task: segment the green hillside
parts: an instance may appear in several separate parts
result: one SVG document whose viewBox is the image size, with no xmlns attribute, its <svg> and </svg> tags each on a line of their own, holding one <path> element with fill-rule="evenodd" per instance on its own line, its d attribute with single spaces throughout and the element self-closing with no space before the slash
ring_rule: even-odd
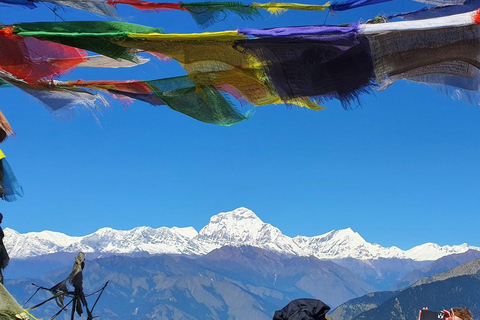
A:
<svg viewBox="0 0 480 320">
<path fill-rule="evenodd" d="M 452 307 L 467 307 L 475 314 L 480 314 L 480 278 L 476 275 L 465 275 L 431 283 L 415 286 L 402 291 L 379 306 L 363 313 L 352 319 L 357 320 L 363 319 L 374 320 L 405 320 L 416 319 L 418 316 L 418 311 L 424 307 L 428 307 L 432 310 L 439 310 L 448 309 Z"/>
<path fill-rule="evenodd" d="M 474 315 L 480 315 L 480 259 L 476 259 L 446 271 L 433 276 L 427 277 L 421 279 L 411 286 L 403 290 L 397 291 L 387 291 L 368 294 L 359 298 L 353 299 L 341 305 L 330 313 L 333 319 L 338 320 L 409 320 L 418 318 L 418 311 L 424 307 L 428 307 L 432 310 L 439 310 L 448 309 L 452 307 L 467 307 L 472 311 Z"/>
</svg>

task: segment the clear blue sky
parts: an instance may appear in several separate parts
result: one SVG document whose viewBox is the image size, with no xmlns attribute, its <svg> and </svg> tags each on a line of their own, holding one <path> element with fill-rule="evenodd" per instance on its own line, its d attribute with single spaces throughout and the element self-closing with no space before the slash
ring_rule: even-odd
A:
<svg viewBox="0 0 480 320">
<path fill-rule="evenodd" d="M 84 235 L 106 226 L 119 229 L 129 229 L 139 226 L 193 226 L 198 230 L 207 224 L 212 215 L 244 206 L 253 210 L 262 220 L 279 228 L 289 236 L 301 235 L 314 236 L 336 229 L 351 227 L 370 242 L 407 249 L 426 242 L 480 245 L 478 230 L 480 223 L 480 108 L 446 98 L 427 86 L 401 81 L 382 92 L 362 96 L 362 108 L 345 112 L 337 101 L 328 102 L 326 111 L 315 111 L 281 105 L 257 107 L 252 118 L 229 128 L 201 123 L 167 108 L 136 102 L 124 108 L 118 101 L 112 101 L 112 107 L 98 112 L 99 122 L 87 111 L 80 109 L 72 119 L 57 119 L 35 100 L 17 89 L 2 89 L 1 109 L 9 120 L 17 135 L 3 143 L 1 147 L 25 191 L 25 196 L 13 203 L 1 202 L 0 209 L 5 216 L 3 226 L 22 232 L 53 230 L 72 235 Z M 266 20 L 246 21 L 233 17 L 206 30 L 199 29 L 187 13 L 143 13 L 138 10 L 119 7 L 125 21 L 164 28 L 166 32 L 192 32 L 230 30 L 239 27 L 266 27 L 324 24 L 325 12 L 289 12 Z M 155 79 L 184 74 L 175 62 L 153 61 L 145 66 L 120 70 L 78 70 L 60 79 Z M 390 3 L 340 13 L 327 19 L 328 24 L 364 21 L 380 13 L 390 14 L 422 7 L 412 1 L 394 1 Z M 33 10 L 5 6 L 2 10 L 2 22 L 55 21 L 55 15 L 44 8 Z M 70 9 L 58 13 L 66 20 L 93 20 L 104 18 Z"/>
</svg>

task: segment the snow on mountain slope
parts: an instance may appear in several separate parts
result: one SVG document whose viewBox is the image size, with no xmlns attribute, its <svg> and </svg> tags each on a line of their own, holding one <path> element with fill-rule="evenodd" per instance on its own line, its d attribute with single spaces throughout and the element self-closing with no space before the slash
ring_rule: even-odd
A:
<svg viewBox="0 0 480 320">
<path fill-rule="evenodd" d="M 140 252 L 147 252 L 151 254 L 167 253 L 172 254 L 205 254 L 226 245 L 235 246 L 248 245 L 286 254 L 305 256 L 314 256 L 321 259 L 340 259 L 349 257 L 359 259 L 394 258 L 411 259 L 420 261 L 425 260 L 435 260 L 446 255 L 457 253 L 462 253 L 470 249 L 479 250 L 480 248 L 469 246 L 465 244 L 456 246 L 441 246 L 430 243 L 418 246 L 406 251 L 393 247 L 386 248 L 379 245 L 366 242 L 360 235 L 349 228 L 341 230 L 334 230 L 325 234 L 312 237 L 298 236 L 292 238 L 285 235 L 277 228 L 263 221 L 250 210 L 246 208 L 239 208 L 233 211 L 220 213 L 212 217 L 209 223 L 198 232 L 193 227 L 181 228 L 174 228 L 163 227 L 155 229 L 150 227 L 138 227 L 131 230 L 117 230 L 110 228 L 103 228 L 91 234 L 81 237 L 71 237 L 58 232 L 46 231 L 21 234 L 11 229 L 5 229 L 5 237 L 4 241 L 12 258 L 24 258 L 59 252 L 91 252 L 125 254 Z"/>
<path fill-rule="evenodd" d="M 48 254 L 68 250 L 67 248 L 72 249 L 71 253 L 77 251 L 91 252 L 90 248 L 84 247 L 78 247 L 82 238 L 80 237 L 71 237 L 58 232 L 46 231 L 21 234 L 11 229 L 7 228 L 4 231 L 5 235 L 4 242 L 8 250 L 10 257 L 19 258 Z"/>
<path fill-rule="evenodd" d="M 351 228 L 341 230 L 332 231 L 323 235 L 312 237 L 298 236 L 292 239 L 301 247 L 306 249 L 304 250 L 310 249 L 309 253 L 321 259 L 338 259 L 350 257 L 361 259 L 390 258 L 406 258 L 403 251 L 396 247 L 385 248 L 377 244 L 372 244 L 365 241 L 358 233 L 354 232 Z"/>
<path fill-rule="evenodd" d="M 163 227 L 156 229 L 148 227 L 139 227 L 128 231 L 116 230 L 109 228 L 103 228 L 92 234 L 83 237 L 80 242 L 92 248 L 98 252 L 118 253 L 125 254 L 144 251 L 152 253 L 172 253 L 176 254 L 183 253 L 192 253 L 184 251 L 188 244 L 189 240 L 194 237 L 197 233 L 193 228 L 174 228 Z"/>
<path fill-rule="evenodd" d="M 479 248 L 472 247 L 465 244 L 450 246 L 440 246 L 437 244 L 431 243 L 427 243 L 415 247 L 406 251 L 407 256 L 414 260 L 436 260 L 442 257 L 447 255 L 466 252 L 470 249 L 480 250 Z"/>
<path fill-rule="evenodd" d="M 272 251 L 276 251 L 288 254 L 305 255 L 302 249 L 296 245 L 290 237 L 286 236 L 277 228 L 264 222 L 250 210 L 245 208 L 239 208 L 231 212 L 220 213 L 212 217 L 208 225 L 201 229 L 198 235 L 193 241 L 197 243 L 202 247 L 212 250 L 227 245 L 237 246 L 242 245 L 248 245 L 258 247 Z"/>
<path fill-rule="evenodd" d="M 189 241 L 197 235 L 197 231 L 193 227 L 183 228 L 171 228 L 163 227 L 156 229 L 148 227 L 139 227 L 127 231 L 119 230 L 115 230 L 111 228 L 103 228 L 94 233 L 81 237 L 70 237 L 60 233 L 48 231 L 36 232 L 21 234 L 11 229 L 7 228 L 4 230 L 5 234 L 4 242 L 12 258 L 24 258 L 59 252 L 92 252 L 126 254 L 137 252 L 148 252 L 154 254 L 160 253 L 181 254 L 190 254 L 195 252 L 187 250 Z"/>
</svg>

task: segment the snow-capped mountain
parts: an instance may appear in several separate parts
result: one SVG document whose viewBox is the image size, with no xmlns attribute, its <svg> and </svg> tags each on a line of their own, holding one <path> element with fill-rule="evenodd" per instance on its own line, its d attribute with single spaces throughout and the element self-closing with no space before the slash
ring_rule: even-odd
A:
<svg viewBox="0 0 480 320">
<path fill-rule="evenodd" d="M 358 233 L 354 232 L 351 228 L 335 231 L 334 231 L 321 235 L 312 237 L 298 236 L 292 239 L 298 244 L 299 247 L 310 249 L 310 254 L 320 258 L 334 259 L 338 259 L 350 257 L 361 259 L 384 258 L 407 258 L 404 251 L 396 247 L 385 248 L 377 244 L 372 244 L 365 241 Z"/>
<path fill-rule="evenodd" d="M 139 227 L 128 231 L 120 230 L 115 230 L 111 228 L 102 228 L 94 233 L 81 237 L 72 237 L 56 232 L 46 231 L 21 234 L 11 229 L 6 228 L 4 241 L 11 257 L 23 259 L 28 257 L 37 256 L 59 252 L 92 252 L 105 253 L 128 254 L 138 252 L 148 252 L 152 254 L 162 253 L 179 254 L 190 254 L 197 253 L 190 249 L 189 241 L 199 233 L 193 227 L 181 228 L 174 227 L 172 228 L 163 227 L 156 229 L 148 227 Z"/>
<path fill-rule="evenodd" d="M 94 233 L 81 237 L 72 237 L 56 232 L 46 231 L 21 234 L 11 229 L 5 229 L 5 244 L 9 249 L 10 257 L 19 259 L 59 252 L 88 252 L 126 254 L 141 252 L 147 252 L 153 254 L 167 253 L 172 254 L 194 254 L 203 255 L 224 246 L 233 246 L 248 245 L 286 254 L 304 256 L 314 256 L 320 259 L 335 259 L 350 258 L 363 259 L 392 258 L 411 259 L 419 261 L 435 260 L 449 254 L 462 253 L 472 249 L 480 251 L 480 248 L 469 246 L 465 244 L 456 246 L 440 246 L 429 243 L 404 251 L 396 247 L 384 247 L 366 242 L 360 235 L 349 228 L 330 232 L 322 235 L 312 237 L 298 236 L 292 238 L 285 235 L 277 228 L 263 221 L 250 210 L 246 208 L 239 208 L 229 212 L 220 213 L 212 217 L 209 223 L 198 232 L 193 227 L 181 228 L 175 227 L 171 228 L 163 227 L 155 229 L 148 227 L 140 227 L 125 231 L 108 228 L 103 228 Z"/>
<path fill-rule="evenodd" d="M 273 251 L 296 255 L 307 255 L 307 253 L 293 241 L 293 239 L 285 235 L 277 228 L 264 222 L 250 210 L 246 208 L 239 208 L 233 211 L 218 214 L 210 218 L 210 223 L 200 230 L 199 234 L 192 240 L 201 247 L 210 251 L 228 245 L 238 246 L 241 245 L 248 245 L 268 250 Z"/>
</svg>

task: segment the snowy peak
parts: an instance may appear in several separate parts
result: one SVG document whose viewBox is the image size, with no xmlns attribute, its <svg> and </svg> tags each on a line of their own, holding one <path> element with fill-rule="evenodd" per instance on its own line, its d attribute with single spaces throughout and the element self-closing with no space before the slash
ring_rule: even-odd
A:
<svg viewBox="0 0 480 320">
<path fill-rule="evenodd" d="M 194 241 L 201 246 L 213 250 L 228 245 L 233 246 L 248 245 L 289 254 L 300 254 L 304 252 L 296 246 L 292 239 L 286 236 L 277 228 L 269 224 L 265 223 L 251 210 L 242 207 L 229 212 L 224 212 L 216 215 L 211 218 L 209 224 L 202 228 Z"/>
<path fill-rule="evenodd" d="M 110 228 L 102 228 L 94 233 L 81 237 L 71 237 L 60 233 L 48 231 L 36 232 L 21 234 L 11 229 L 6 228 L 4 241 L 9 251 L 11 257 L 20 259 L 59 252 L 91 252 L 106 253 L 129 254 L 137 252 L 148 252 L 154 254 L 162 253 L 179 254 L 188 254 L 193 252 L 187 250 L 189 241 L 199 233 L 192 227 L 182 228 L 175 227 L 171 228 L 163 227 L 156 229 L 149 227 L 139 227 L 131 230 L 117 230 Z"/>
<path fill-rule="evenodd" d="M 395 247 L 388 248 L 384 248 L 376 244 L 372 244 L 365 241 L 358 233 L 353 231 L 351 228 L 336 231 L 334 230 L 322 235 L 311 237 L 298 236 L 293 239 L 300 247 L 309 248 L 309 252 L 310 254 L 322 259 L 338 259 L 350 257 L 361 259 L 373 259 L 382 257 L 387 258 L 391 258 L 395 257 L 400 258 L 408 258 L 403 255 L 403 251 Z"/>
<path fill-rule="evenodd" d="M 58 232 L 46 231 L 25 233 L 27 234 L 21 234 L 11 229 L 7 228 L 4 230 L 5 236 L 4 241 L 11 257 L 24 257 L 55 253 L 61 251 L 68 247 L 71 247 L 81 239 L 80 237 L 71 237 Z"/>
<path fill-rule="evenodd" d="M 185 252 L 185 248 L 190 240 L 198 234 L 193 227 L 183 228 L 172 227 L 174 228 L 161 227 L 156 229 L 149 227 L 138 227 L 131 230 L 116 230 L 109 228 L 103 228 L 92 234 L 85 236 L 80 242 L 84 245 L 89 247 L 92 251 L 99 252 L 118 253 L 125 254 L 137 252 L 162 253 L 180 254 L 190 252 Z"/>
<path fill-rule="evenodd" d="M 211 217 L 209 224 L 200 230 L 199 236 L 214 239 L 222 239 L 228 241 L 245 241 L 245 240 L 257 237 L 259 232 L 266 224 L 254 214 L 251 210 L 242 207 L 229 212 L 223 212 Z"/>
<path fill-rule="evenodd" d="M 341 230 L 334 230 L 322 235 L 312 237 L 298 236 L 292 238 L 285 235 L 277 228 L 263 221 L 251 210 L 242 207 L 232 211 L 220 213 L 211 217 L 209 223 L 198 232 L 192 227 L 183 228 L 173 227 L 161 227 L 156 229 L 149 227 L 138 227 L 131 230 L 117 230 L 110 228 L 103 228 L 91 234 L 81 237 L 71 237 L 61 233 L 49 231 L 35 232 L 21 234 L 11 229 L 5 229 L 5 237 L 4 241 L 12 258 L 23 258 L 60 252 L 89 252 L 123 254 L 132 254 L 138 252 L 147 252 L 151 254 L 191 254 L 204 255 L 216 249 L 226 246 L 240 246 L 247 245 L 288 255 L 312 256 L 322 259 L 340 259 L 347 258 L 366 259 L 389 258 L 411 259 L 420 261 L 435 260 L 446 255 L 465 252 L 470 249 L 480 251 L 480 248 L 470 246 L 466 244 L 455 246 L 440 246 L 436 244 L 429 243 L 404 251 L 396 247 L 387 248 L 367 242 L 356 232 L 349 228 Z"/>
<path fill-rule="evenodd" d="M 479 248 L 470 247 L 465 243 L 460 245 L 448 246 L 449 245 L 443 246 L 439 246 L 438 244 L 430 243 L 425 243 L 427 244 L 420 245 L 406 251 L 406 254 L 414 260 L 436 260 L 444 256 L 452 254 L 461 253 L 468 251 L 469 249 L 473 249 L 480 250 Z"/>
<path fill-rule="evenodd" d="M 354 231 L 350 228 L 346 228 L 348 229 L 333 230 L 323 235 L 312 237 L 314 240 L 324 242 L 330 242 L 339 246 L 346 245 L 352 245 L 350 244 L 359 245 L 363 245 L 367 243 L 361 235 Z"/>
<path fill-rule="evenodd" d="M 244 207 L 240 207 L 232 211 L 227 212 L 223 212 L 213 216 L 210 219 L 210 224 L 237 224 L 243 221 L 249 221 L 248 224 L 258 224 L 263 225 L 264 223 L 254 212 L 249 209 Z"/>
<path fill-rule="evenodd" d="M 281 233 L 277 228 L 265 223 L 254 214 L 251 210 L 243 207 L 232 211 L 220 213 L 210 218 L 210 223 L 200 230 L 199 234 L 199 238 L 208 239 L 215 241 L 219 241 L 223 243 L 232 243 L 250 242 L 263 237 L 266 230 L 275 233 Z M 274 231 L 270 229 L 276 229 Z"/>
</svg>

